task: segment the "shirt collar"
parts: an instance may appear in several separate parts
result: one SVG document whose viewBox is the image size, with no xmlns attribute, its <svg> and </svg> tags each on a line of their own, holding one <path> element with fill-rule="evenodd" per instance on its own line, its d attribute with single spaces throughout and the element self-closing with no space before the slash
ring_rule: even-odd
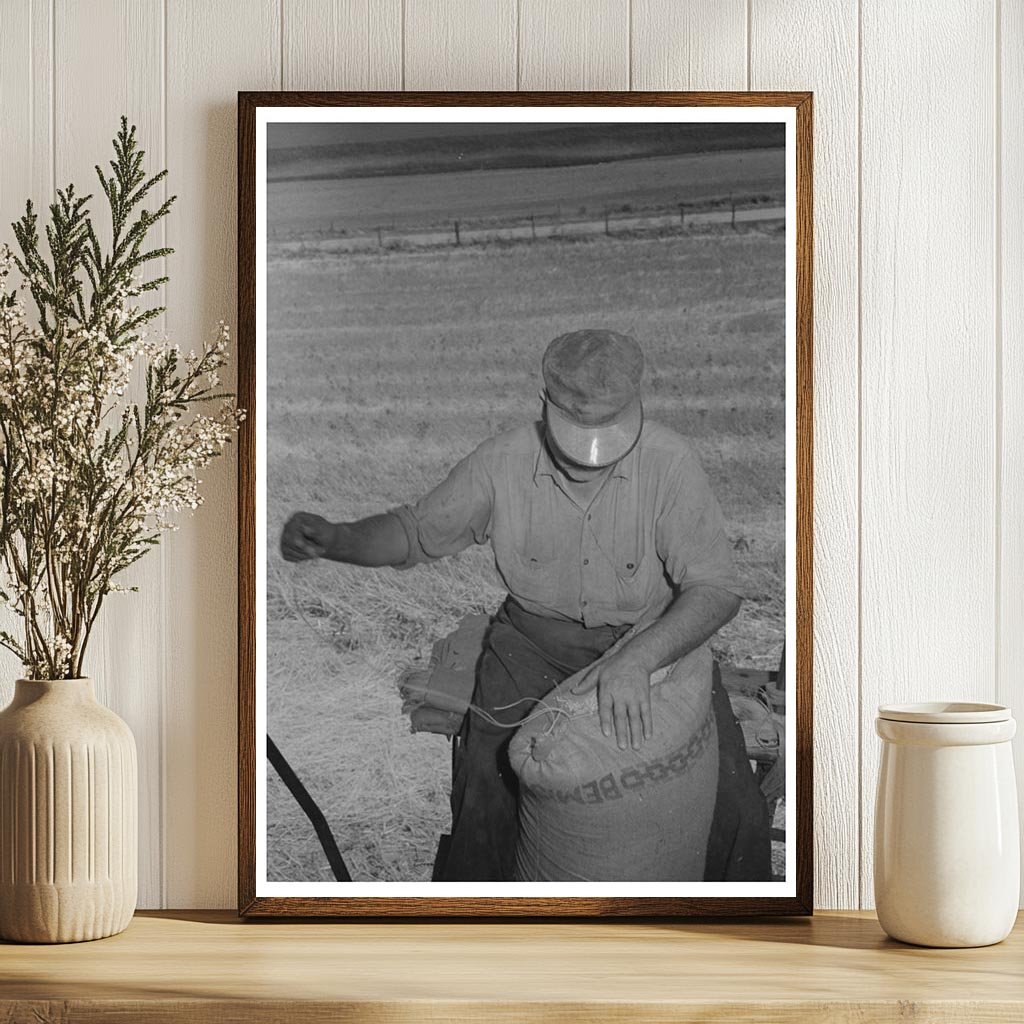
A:
<svg viewBox="0 0 1024 1024">
<path fill-rule="evenodd" d="M 538 431 L 540 440 L 534 470 L 533 477 L 535 484 L 539 476 L 547 476 L 556 478 L 560 471 L 550 456 L 545 439 L 543 423 Z M 634 446 L 624 457 L 614 464 L 611 476 L 629 480 L 636 471 L 636 462 L 643 437 L 643 429 L 641 435 Z"/>
</svg>

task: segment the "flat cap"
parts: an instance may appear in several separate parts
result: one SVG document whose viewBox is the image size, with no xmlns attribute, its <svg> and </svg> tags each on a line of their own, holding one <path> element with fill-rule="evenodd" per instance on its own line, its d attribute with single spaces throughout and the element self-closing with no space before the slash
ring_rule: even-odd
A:
<svg viewBox="0 0 1024 1024">
<path fill-rule="evenodd" d="M 602 329 L 584 329 L 559 336 L 550 343 L 542 359 L 542 374 L 546 391 L 546 422 L 550 436 L 561 452 L 574 462 L 593 467 L 608 465 L 625 455 L 635 444 L 642 426 L 642 408 L 640 396 L 644 365 L 643 351 L 632 337 Z"/>
</svg>

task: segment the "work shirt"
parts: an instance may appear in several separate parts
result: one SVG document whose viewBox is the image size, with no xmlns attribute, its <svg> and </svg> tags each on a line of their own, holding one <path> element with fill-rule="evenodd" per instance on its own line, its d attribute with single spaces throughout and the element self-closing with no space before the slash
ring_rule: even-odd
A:
<svg viewBox="0 0 1024 1024">
<path fill-rule="evenodd" d="M 389 510 L 403 523 L 410 553 L 400 569 L 452 555 L 473 544 L 491 543 L 498 572 L 512 597 L 529 612 L 596 625 L 627 625 L 656 618 L 682 589 L 705 583 L 743 596 L 720 508 L 696 456 L 686 439 L 664 426 L 646 421 L 636 446 L 613 466 L 593 499 L 581 505 L 544 445 L 544 425 L 538 421 L 486 440 L 453 467 L 445 480 L 418 501 Z"/>
</svg>

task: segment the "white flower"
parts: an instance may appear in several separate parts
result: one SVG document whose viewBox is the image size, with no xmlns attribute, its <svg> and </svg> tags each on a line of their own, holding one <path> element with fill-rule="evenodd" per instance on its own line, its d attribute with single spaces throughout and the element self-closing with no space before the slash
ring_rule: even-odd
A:
<svg viewBox="0 0 1024 1024">
<path fill-rule="evenodd" d="M 0 460 L 0 493 L 10 494 L 0 526 L 1 550 L 18 552 L 18 562 L 3 562 L 6 603 L 23 619 L 29 614 L 38 630 L 27 665 L 34 674 L 56 671 L 63 674 L 80 662 L 81 633 L 56 626 L 72 606 L 71 592 L 87 594 L 85 612 L 91 614 L 105 595 L 127 590 L 111 577 L 149 549 L 145 539 L 161 531 L 179 529 L 173 514 L 201 506 L 199 471 L 222 452 L 243 415 L 229 398 L 213 409 L 200 398 L 220 385 L 219 369 L 227 362 L 228 327 L 221 322 L 213 340 L 182 357 L 179 346 L 138 329 L 128 336 L 123 327 L 140 312 L 130 300 L 140 292 L 141 278 L 118 289 L 105 309 L 103 323 L 67 326 L 60 339 L 28 321 L 24 300 L 12 289 L 14 258 L 9 248 L 0 246 L 0 419 L 7 432 L 6 460 Z M 158 376 L 148 398 L 136 366 Z M 168 404 L 180 395 L 185 408 Z M 61 603 L 51 607 L 51 594 Z"/>
</svg>

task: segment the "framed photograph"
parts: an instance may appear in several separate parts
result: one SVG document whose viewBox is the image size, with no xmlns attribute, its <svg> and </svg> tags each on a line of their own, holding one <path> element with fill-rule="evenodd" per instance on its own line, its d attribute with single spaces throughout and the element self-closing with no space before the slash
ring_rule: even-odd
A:
<svg viewBox="0 0 1024 1024">
<path fill-rule="evenodd" d="M 239 93 L 239 404 L 248 411 L 239 442 L 239 914 L 254 916 L 648 916 L 812 914 L 812 99 L 809 93 Z"/>
</svg>

